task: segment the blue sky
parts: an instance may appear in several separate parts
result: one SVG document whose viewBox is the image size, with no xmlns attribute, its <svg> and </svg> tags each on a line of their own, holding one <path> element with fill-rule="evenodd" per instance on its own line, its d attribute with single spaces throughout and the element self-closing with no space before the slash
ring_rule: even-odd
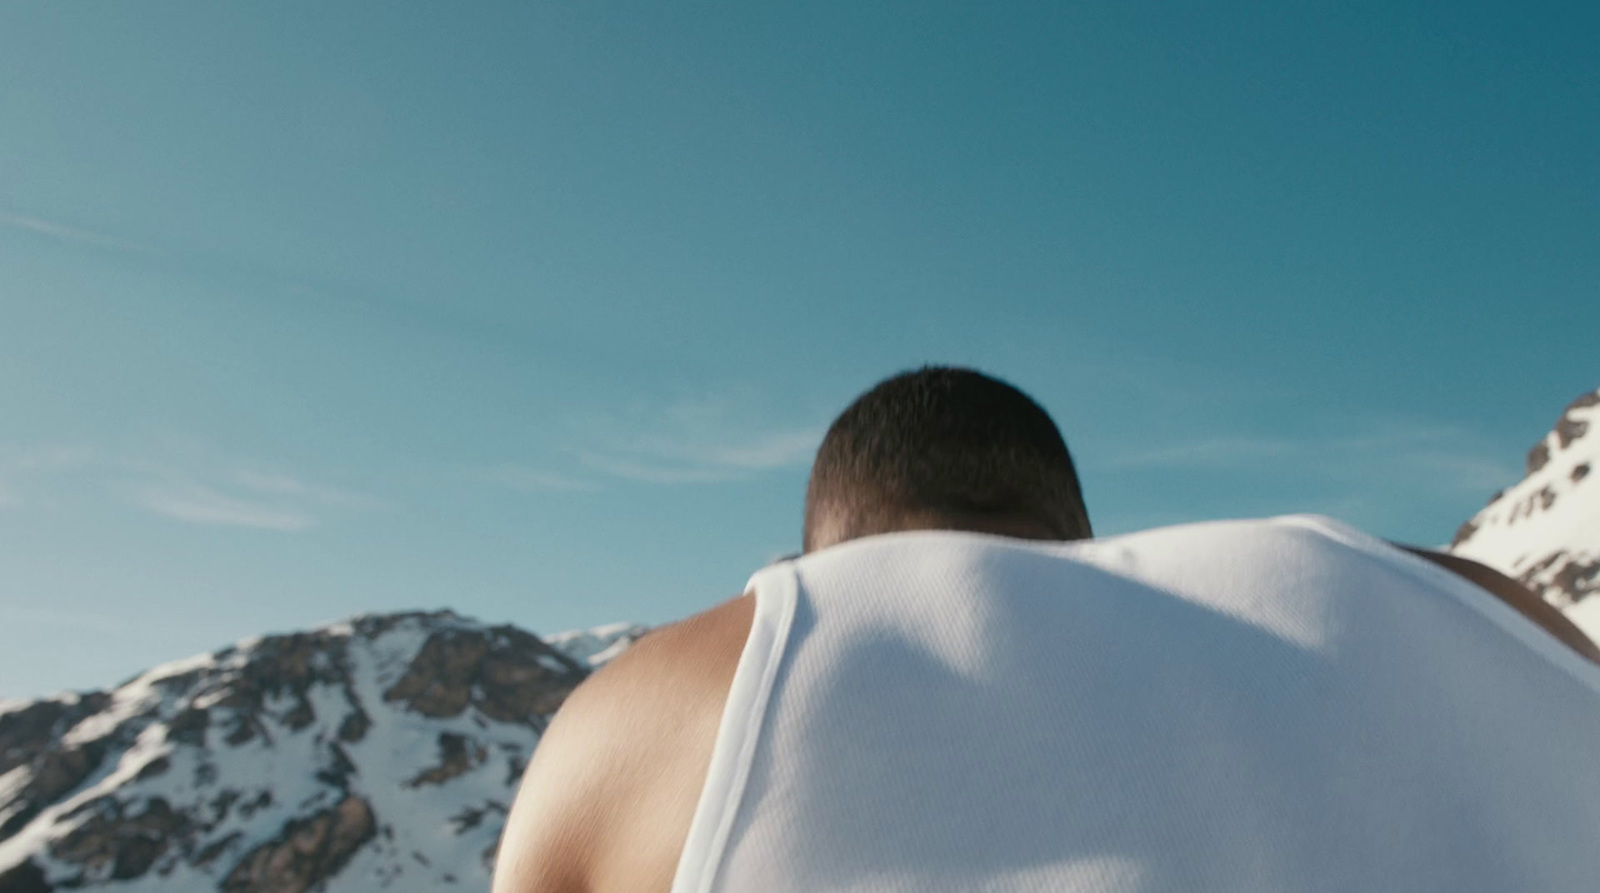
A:
<svg viewBox="0 0 1600 893">
<path fill-rule="evenodd" d="M 149 664 L 362 611 L 442 607 L 547 632 L 623 619 L 662 623 L 734 594 L 757 565 L 795 547 L 809 454 L 832 415 L 879 377 L 929 361 L 974 365 L 1016 382 L 1051 410 L 1074 450 L 1097 527 L 1106 534 L 1193 519 L 1317 510 L 1392 538 L 1435 544 L 1519 473 L 1522 455 L 1572 397 L 1600 383 L 1595 347 L 1600 267 L 1600 12 L 1581 3 L 770 4 L 766 3 L 4 4 L 0 18 L 0 697 L 111 684 Z"/>
</svg>

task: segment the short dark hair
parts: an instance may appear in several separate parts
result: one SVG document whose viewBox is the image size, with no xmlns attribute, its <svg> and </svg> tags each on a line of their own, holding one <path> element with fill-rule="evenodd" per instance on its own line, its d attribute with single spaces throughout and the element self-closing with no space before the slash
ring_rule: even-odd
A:
<svg viewBox="0 0 1600 893">
<path fill-rule="evenodd" d="M 808 485 L 803 535 L 806 550 L 813 549 L 818 526 L 824 518 L 844 516 L 850 529 L 867 532 L 889 528 L 885 520 L 914 512 L 961 519 L 1020 518 L 1039 524 L 1062 539 L 1086 538 L 1092 533 L 1074 464 L 1061 434 L 1047 412 L 1018 388 L 976 371 L 958 367 L 928 366 L 886 379 L 855 400 L 833 423 L 819 448 Z"/>
</svg>

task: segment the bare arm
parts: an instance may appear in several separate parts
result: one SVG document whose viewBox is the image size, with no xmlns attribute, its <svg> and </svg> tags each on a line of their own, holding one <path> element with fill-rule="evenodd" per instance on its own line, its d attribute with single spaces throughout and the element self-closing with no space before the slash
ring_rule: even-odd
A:
<svg viewBox="0 0 1600 893">
<path fill-rule="evenodd" d="M 668 893 L 704 781 L 727 692 L 753 616 L 753 598 L 746 596 L 649 634 L 572 693 L 540 741 L 504 829 L 492 893 Z"/>
<path fill-rule="evenodd" d="M 525 773 L 503 832 L 493 880 L 493 893 L 589 893 L 589 858 L 613 795 L 602 768 L 602 754 L 595 751 L 604 746 L 606 718 L 604 684 L 596 675 L 572 693 L 542 737 Z"/>
<path fill-rule="evenodd" d="M 1462 577 L 1495 595 L 1584 657 L 1600 665 L 1600 648 L 1556 608 L 1513 579 L 1478 562 L 1456 556 L 1410 546 L 1394 544 L 1399 548 L 1431 562 Z"/>
</svg>

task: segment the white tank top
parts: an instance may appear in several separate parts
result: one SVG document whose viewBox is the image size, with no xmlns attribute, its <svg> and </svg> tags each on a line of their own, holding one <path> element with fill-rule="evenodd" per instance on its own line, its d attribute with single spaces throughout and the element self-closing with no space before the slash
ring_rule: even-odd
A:
<svg viewBox="0 0 1600 893">
<path fill-rule="evenodd" d="M 755 612 L 672 893 L 1064 893 L 1299 893 L 1600 891 L 1600 671 L 1479 587 L 1327 518 L 1299 517 L 1180 526 L 1079 543 L 1041 543 L 959 532 L 913 532 L 865 538 L 765 569 L 754 576 Z"/>
</svg>

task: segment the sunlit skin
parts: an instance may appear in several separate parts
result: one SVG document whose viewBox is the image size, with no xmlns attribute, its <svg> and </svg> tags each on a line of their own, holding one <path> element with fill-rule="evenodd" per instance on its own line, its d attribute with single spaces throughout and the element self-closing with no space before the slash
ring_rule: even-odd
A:
<svg viewBox="0 0 1600 893">
<path fill-rule="evenodd" d="M 575 691 L 545 734 L 526 773 L 503 836 L 493 893 L 668 893 L 709 766 L 720 717 L 753 616 L 755 599 L 746 593 L 683 621 L 653 631 Z M 1453 572 L 1493 593 L 1585 658 L 1600 665 L 1600 649 L 1556 610 L 1510 578 L 1470 560 L 1403 546 L 1408 551 Z M 984 524 L 979 531 L 1033 539 L 1052 538 L 1023 519 Z M 976 529 L 921 516 L 896 529 Z M 814 540 L 813 551 L 837 542 L 826 533 Z"/>
<path fill-rule="evenodd" d="M 753 616 L 754 598 L 745 594 L 683 621 L 651 632 L 583 684 L 568 698 L 542 739 L 529 766 L 504 831 L 493 887 L 494 893 L 661 893 L 669 890 L 707 772 L 721 712 Z"/>
</svg>

